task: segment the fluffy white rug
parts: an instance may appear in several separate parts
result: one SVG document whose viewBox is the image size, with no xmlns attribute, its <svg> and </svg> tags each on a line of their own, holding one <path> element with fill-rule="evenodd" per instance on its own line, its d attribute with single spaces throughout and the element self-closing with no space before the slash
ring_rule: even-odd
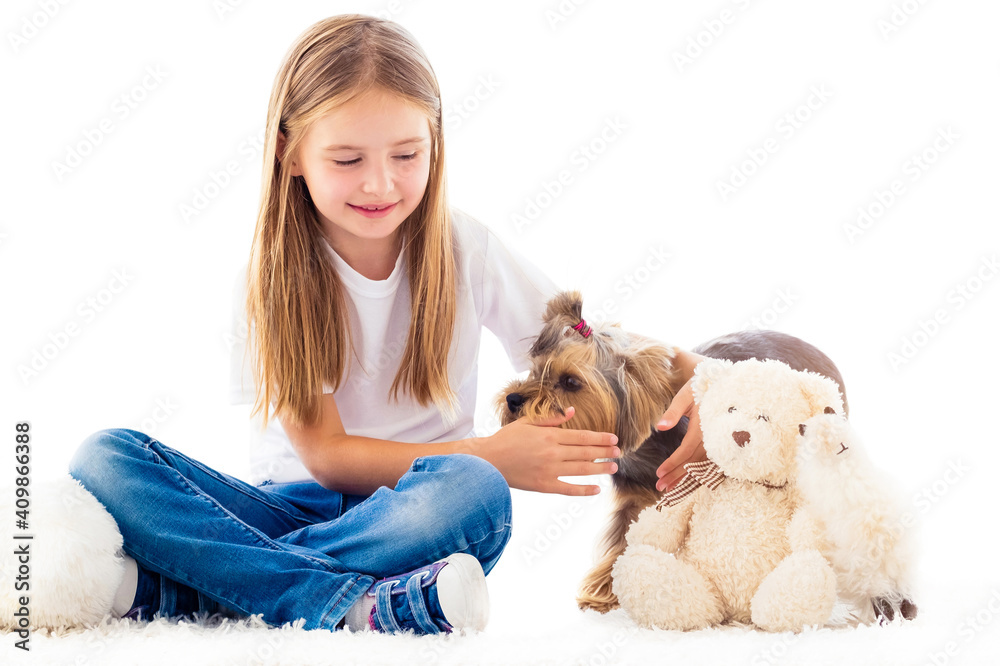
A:
<svg viewBox="0 0 1000 666">
<path fill-rule="evenodd" d="M 913 622 L 882 627 L 827 628 L 798 634 L 770 634 L 736 627 L 685 633 L 638 629 L 620 610 L 603 616 L 592 612 L 581 613 L 569 608 L 553 617 L 542 617 L 530 608 L 522 608 L 517 617 L 495 617 L 496 622 L 481 634 L 422 637 L 410 635 L 387 636 L 364 633 L 305 631 L 294 625 L 270 629 L 256 618 L 240 621 L 208 617 L 194 622 L 161 619 L 146 623 L 110 619 L 87 630 L 33 633 L 30 656 L 15 648 L 16 634 L 4 635 L 0 663 L 71 664 L 77 666 L 115 664 L 181 664 L 230 665 L 275 664 L 300 666 L 310 664 L 424 664 L 571 665 L 638 664 L 731 665 L 751 666 L 832 664 L 858 666 L 973 664 L 996 664 L 1000 659 L 999 622 L 993 621 L 1000 612 L 1000 593 L 984 588 L 923 590 L 920 618 Z"/>
</svg>

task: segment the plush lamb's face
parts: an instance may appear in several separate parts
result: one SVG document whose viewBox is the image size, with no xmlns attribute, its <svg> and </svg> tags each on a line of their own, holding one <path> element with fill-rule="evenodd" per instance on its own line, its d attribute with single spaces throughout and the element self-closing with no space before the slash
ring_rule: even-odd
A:
<svg viewBox="0 0 1000 666">
<path fill-rule="evenodd" d="M 842 412 L 842 404 L 836 382 L 812 373 L 796 372 L 782 362 L 749 360 L 735 363 L 711 360 L 699 363 L 693 388 L 701 419 L 701 425 L 707 454 L 730 477 L 779 486 L 788 482 L 795 474 L 800 424 L 829 406 Z"/>
<path fill-rule="evenodd" d="M 800 440 L 798 457 L 800 462 L 813 462 L 825 465 L 832 465 L 846 461 L 852 454 L 852 435 L 846 419 L 830 410 L 826 413 L 814 416 L 804 422 L 799 428 Z"/>
</svg>

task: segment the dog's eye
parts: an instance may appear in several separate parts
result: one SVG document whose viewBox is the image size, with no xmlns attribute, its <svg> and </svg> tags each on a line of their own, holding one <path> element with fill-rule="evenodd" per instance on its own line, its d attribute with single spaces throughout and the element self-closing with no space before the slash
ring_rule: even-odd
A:
<svg viewBox="0 0 1000 666">
<path fill-rule="evenodd" d="M 758 420 L 762 420 L 766 422 L 769 422 L 769 418 L 765 415 L 764 414 L 760 414 L 758 417 Z"/>
<path fill-rule="evenodd" d="M 573 392 L 579 391 L 583 386 L 581 382 L 577 377 L 567 374 L 563 374 L 558 381 L 558 387 L 559 387 L 566 391 Z"/>
<path fill-rule="evenodd" d="M 737 410 L 736 409 L 735 406 L 731 406 L 728 410 L 729 413 L 732 413 Z"/>
</svg>

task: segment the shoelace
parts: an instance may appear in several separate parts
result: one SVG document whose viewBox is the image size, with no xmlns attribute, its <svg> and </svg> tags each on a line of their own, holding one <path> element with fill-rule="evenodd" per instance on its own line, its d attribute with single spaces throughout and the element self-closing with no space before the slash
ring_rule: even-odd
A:
<svg viewBox="0 0 1000 666">
<path fill-rule="evenodd" d="M 426 603 L 421 584 L 423 580 L 429 572 L 424 571 L 410 577 L 407 582 L 405 590 L 406 600 L 414 620 L 421 630 L 428 634 L 438 634 L 442 631 L 433 620 Z M 390 628 L 393 633 L 404 631 L 393 613 L 391 601 L 392 592 L 398 584 L 399 580 L 393 580 L 376 586 L 376 598 L 375 611 L 379 624 L 384 628 Z"/>
</svg>

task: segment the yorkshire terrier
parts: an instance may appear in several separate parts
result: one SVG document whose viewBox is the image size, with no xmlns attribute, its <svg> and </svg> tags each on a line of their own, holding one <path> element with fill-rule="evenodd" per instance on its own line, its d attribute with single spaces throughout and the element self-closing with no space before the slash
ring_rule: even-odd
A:
<svg viewBox="0 0 1000 666">
<path fill-rule="evenodd" d="M 558 294 L 547 303 L 544 325 L 528 354 L 534 363 L 527 379 L 511 381 L 494 401 L 503 426 L 523 417 L 533 421 L 561 414 L 571 403 L 576 409 L 575 417 L 560 427 L 616 433 L 621 454 L 617 472 L 612 475 L 612 514 L 599 542 L 597 563 L 583 580 L 577 598 L 579 606 L 604 613 L 618 607 L 618 600 L 612 591 L 611 572 L 613 564 L 626 547 L 625 532 L 641 510 L 657 502 L 661 494 L 655 489 L 657 468 L 680 444 L 686 432 L 687 418 L 668 431 L 658 431 L 654 427 L 683 383 L 675 363 L 675 349 L 655 340 L 622 330 L 618 324 L 605 324 L 592 328 L 582 318 L 582 296 L 574 290 Z M 836 381 L 847 406 L 843 379 L 833 362 L 817 348 L 793 336 L 772 331 L 760 330 L 728 334 L 697 346 L 691 352 L 708 357 L 739 361 L 751 358 L 781 360 L 794 369 L 820 373 Z"/>
</svg>

